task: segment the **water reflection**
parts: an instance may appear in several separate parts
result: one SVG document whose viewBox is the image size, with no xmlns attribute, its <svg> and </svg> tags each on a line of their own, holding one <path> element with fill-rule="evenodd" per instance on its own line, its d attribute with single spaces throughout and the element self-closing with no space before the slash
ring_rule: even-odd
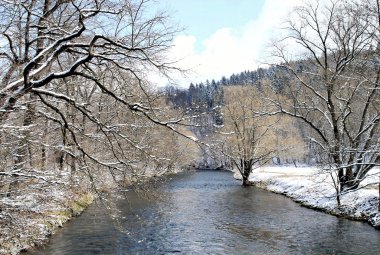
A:
<svg viewBox="0 0 380 255">
<path fill-rule="evenodd" d="M 304 208 L 285 197 L 254 188 L 244 188 L 227 172 L 202 171 L 178 176 L 158 189 L 159 199 L 144 199 L 132 191 L 127 193 L 128 200 L 118 200 L 118 207 L 123 212 L 119 222 L 121 228 L 117 228 L 100 206 L 93 206 L 82 216 L 72 222 L 53 238 L 50 245 L 34 254 L 200 254 L 380 254 L 380 232 L 363 223 L 349 221 Z"/>
</svg>

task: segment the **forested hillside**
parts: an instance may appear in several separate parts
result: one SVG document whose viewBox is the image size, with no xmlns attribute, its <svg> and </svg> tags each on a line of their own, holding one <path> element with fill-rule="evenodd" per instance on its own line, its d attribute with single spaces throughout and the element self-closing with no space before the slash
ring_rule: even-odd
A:
<svg viewBox="0 0 380 255">
<path fill-rule="evenodd" d="M 259 68 L 253 71 L 244 71 L 238 74 L 233 74 L 228 78 L 222 77 L 219 81 L 212 80 L 211 82 L 207 80 L 198 84 L 191 83 L 188 89 L 184 89 L 172 87 L 166 87 L 165 92 L 168 102 L 176 108 L 184 112 L 191 120 L 191 129 L 197 137 L 211 147 L 203 147 L 202 159 L 198 167 L 215 168 L 215 167 L 228 169 L 233 167 L 228 156 L 223 154 L 218 141 L 229 139 L 227 136 L 221 138 L 220 134 L 228 123 L 228 115 L 224 111 L 229 103 L 233 102 L 237 103 L 244 98 L 255 101 L 268 97 L 268 92 L 274 95 L 283 93 L 285 85 L 289 83 L 291 78 L 291 74 L 289 70 L 280 66 L 272 66 L 267 68 Z M 276 131 L 271 134 L 272 147 L 277 147 L 272 149 L 270 160 L 264 160 L 265 163 L 280 164 L 312 164 L 319 163 L 319 160 L 312 144 L 308 143 L 305 132 L 298 121 L 283 117 L 281 120 L 277 120 Z M 251 115 L 259 115 L 259 111 L 264 109 L 264 105 L 269 105 L 263 101 L 256 109 L 252 109 Z M 306 61 L 299 61 L 297 72 L 300 73 L 306 69 Z M 244 91 L 240 95 L 230 99 L 231 95 L 241 90 Z M 243 108 L 242 110 L 237 115 L 243 114 Z M 241 101 L 240 105 L 245 105 Z M 262 122 L 266 120 L 261 119 Z"/>
</svg>

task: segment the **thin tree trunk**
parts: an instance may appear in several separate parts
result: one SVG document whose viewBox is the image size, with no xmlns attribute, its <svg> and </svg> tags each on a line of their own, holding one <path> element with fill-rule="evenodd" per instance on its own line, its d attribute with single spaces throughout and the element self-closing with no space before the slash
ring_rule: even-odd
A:
<svg viewBox="0 0 380 255">
<path fill-rule="evenodd" d="M 30 127 L 33 122 L 35 115 L 35 108 L 32 102 L 27 104 L 27 109 L 25 113 L 23 121 L 22 126 L 24 130 L 22 129 L 23 137 L 18 143 L 16 150 L 16 155 L 14 159 L 14 169 L 19 170 L 24 169 L 28 161 L 32 168 L 32 160 L 31 162 L 32 157 L 31 152 L 32 154 L 30 143 L 29 144 L 30 132 L 31 132 Z M 10 196 L 12 192 L 17 191 L 17 187 L 19 183 L 18 177 L 11 177 L 8 194 L 7 196 Z M 27 100 L 31 100 L 33 96 L 29 96 L 31 97 Z"/>
<path fill-rule="evenodd" d="M 377 6 L 378 22 L 378 29 L 380 33 L 380 0 L 377 0 Z M 378 206 L 378 210 L 380 213 L 380 173 L 379 175 L 379 183 L 378 187 L 379 191 Z M 379 56 L 380 54 L 380 43 L 378 43 L 377 48 L 377 52 Z"/>
<path fill-rule="evenodd" d="M 336 197 L 336 199 L 338 207 L 342 206 L 341 205 L 340 196 L 339 192 Z"/>
<path fill-rule="evenodd" d="M 47 139 L 49 128 L 49 121 L 47 120 L 46 119 L 44 127 L 43 136 L 41 140 L 42 141 L 41 146 L 41 169 L 44 170 L 46 169 L 47 165 L 47 156 L 48 158 L 47 151 L 47 147 L 44 145 L 48 143 L 48 137 Z"/>
</svg>

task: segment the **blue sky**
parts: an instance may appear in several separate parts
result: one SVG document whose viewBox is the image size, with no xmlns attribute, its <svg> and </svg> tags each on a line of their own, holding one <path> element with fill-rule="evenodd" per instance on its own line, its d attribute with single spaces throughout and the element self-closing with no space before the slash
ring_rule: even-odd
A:
<svg viewBox="0 0 380 255">
<path fill-rule="evenodd" d="M 200 42 L 205 39 L 216 31 L 221 28 L 228 27 L 232 29 L 238 33 L 239 29 L 249 22 L 258 18 L 265 1 L 263 0 L 240 0 L 236 1 L 230 0 L 160 0 L 159 3 L 162 8 L 169 11 L 175 21 L 176 20 L 185 30 L 182 32 L 186 35 L 193 35 L 198 39 L 196 44 L 197 50 L 201 50 Z"/>
<path fill-rule="evenodd" d="M 277 32 L 282 27 L 287 16 L 294 6 L 299 5 L 302 0 L 156 0 L 160 8 L 168 11 L 174 21 L 185 30 L 175 37 L 171 51 L 168 55 L 170 59 L 178 60 L 177 66 L 183 69 L 189 70 L 186 75 L 172 74 L 173 83 L 186 88 L 191 82 L 197 83 L 212 79 L 219 80 L 223 75 L 227 76 L 247 70 L 253 70 L 266 63 L 267 50 L 272 38 L 276 37 Z M 161 86 L 168 81 L 161 77 L 156 83 Z"/>
</svg>

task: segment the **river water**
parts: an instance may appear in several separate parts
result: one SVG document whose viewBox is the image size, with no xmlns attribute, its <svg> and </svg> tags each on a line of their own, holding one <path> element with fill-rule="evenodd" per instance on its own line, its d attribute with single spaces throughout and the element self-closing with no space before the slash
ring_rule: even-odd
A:
<svg viewBox="0 0 380 255">
<path fill-rule="evenodd" d="M 53 236 L 49 245 L 30 254 L 85 255 L 104 254 L 380 254 L 380 231 L 375 230 L 367 224 L 339 218 L 305 208 L 283 196 L 252 187 L 244 188 L 232 176 L 231 172 L 205 171 L 181 174 L 162 184 L 156 191 L 157 196 L 152 196 L 147 193 L 137 194 L 133 191 L 126 192 L 126 199 L 118 199 L 117 206 L 120 210 L 122 218 L 112 220 L 104 207 L 99 204 L 93 205 L 80 217 L 71 221 L 61 230 Z"/>
</svg>

